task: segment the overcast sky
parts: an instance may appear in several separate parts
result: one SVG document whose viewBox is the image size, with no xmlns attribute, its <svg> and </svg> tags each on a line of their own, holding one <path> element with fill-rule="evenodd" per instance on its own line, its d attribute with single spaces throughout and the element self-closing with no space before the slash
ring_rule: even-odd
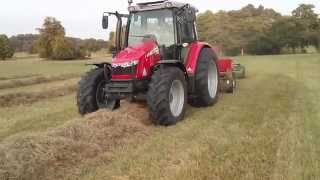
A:
<svg viewBox="0 0 320 180">
<path fill-rule="evenodd" d="M 12 35 L 26 33 L 37 33 L 36 28 L 41 27 L 43 20 L 46 16 L 52 16 L 61 21 L 66 30 L 67 35 L 70 36 L 84 38 L 95 38 L 106 39 L 108 32 L 101 29 L 101 17 L 103 11 L 113 11 L 118 10 L 121 12 L 126 12 L 127 6 L 127 0 L 1 0 L 0 21 L 0 34 Z M 179 0 L 185 2 L 189 2 L 198 8 L 202 12 L 209 9 L 215 12 L 219 10 L 236 10 L 250 3 L 256 5 L 254 6 L 262 5 L 267 8 L 272 8 L 283 14 L 288 14 L 300 4 L 303 3 L 310 3 L 315 5 L 317 13 L 320 13 L 320 0 Z M 141 0 L 137 0 L 136 2 L 141 2 Z M 114 21 L 110 23 L 114 25 Z"/>
</svg>

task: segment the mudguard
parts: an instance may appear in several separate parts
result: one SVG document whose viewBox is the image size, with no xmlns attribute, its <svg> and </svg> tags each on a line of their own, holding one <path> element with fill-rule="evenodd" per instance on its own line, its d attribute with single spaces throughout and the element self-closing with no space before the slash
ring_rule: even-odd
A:
<svg viewBox="0 0 320 180">
<path fill-rule="evenodd" d="M 194 76 L 196 72 L 198 59 L 200 55 L 202 49 L 205 48 L 211 48 L 213 51 L 215 55 L 215 60 L 217 60 L 217 56 L 214 50 L 210 44 L 202 42 L 197 41 L 192 43 L 191 42 L 189 52 L 187 56 L 187 60 L 185 64 L 186 69 L 189 76 Z"/>
</svg>

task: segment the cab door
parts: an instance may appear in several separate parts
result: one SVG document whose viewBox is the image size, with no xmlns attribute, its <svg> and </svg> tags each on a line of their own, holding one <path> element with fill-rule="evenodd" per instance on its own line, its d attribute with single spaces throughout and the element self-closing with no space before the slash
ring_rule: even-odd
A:
<svg viewBox="0 0 320 180">
<path fill-rule="evenodd" d="M 186 62 L 188 53 L 190 48 L 190 44 L 198 39 L 197 38 L 197 37 L 195 29 L 195 15 L 191 12 L 187 10 L 189 9 L 185 9 L 183 10 L 179 10 L 177 14 L 177 32 L 178 38 L 177 38 L 179 46 L 177 51 L 179 54 L 179 59 L 184 63 Z"/>
</svg>

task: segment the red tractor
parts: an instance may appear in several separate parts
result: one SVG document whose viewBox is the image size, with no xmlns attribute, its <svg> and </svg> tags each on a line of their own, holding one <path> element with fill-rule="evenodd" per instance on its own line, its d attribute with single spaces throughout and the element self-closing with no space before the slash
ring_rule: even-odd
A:
<svg viewBox="0 0 320 180">
<path fill-rule="evenodd" d="M 196 15 L 197 9 L 190 5 L 172 1 L 164 0 L 155 2 L 141 3 L 132 6 L 129 0 L 129 14 L 112 13 L 108 12 L 104 13 L 102 23 L 104 29 L 108 29 L 108 17 L 112 15 L 117 18 L 116 45 L 114 56 L 112 63 L 93 64 L 97 67 L 87 73 L 80 82 L 77 97 L 77 102 L 80 114 L 84 114 L 96 111 L 100 108 L 106 108 L 115 109 L 120 107 L 120 100 L 127 98 L 141 98 L 146 99 L 148 105 L 151 118 L 155 124 L 164 125 L 173 125 L 184 118 L 187 103 L 197 107 L 213 106 L 218 101 L 219 85 L 219 75 L 218 58 L 211 46 L 207 43 L 199 41 L 196 29 Z M 122 21 L 127 18 L 127 25 L 123 26 Z M 126 28 L 123 33 L 123 27 Z"/>
</svg>

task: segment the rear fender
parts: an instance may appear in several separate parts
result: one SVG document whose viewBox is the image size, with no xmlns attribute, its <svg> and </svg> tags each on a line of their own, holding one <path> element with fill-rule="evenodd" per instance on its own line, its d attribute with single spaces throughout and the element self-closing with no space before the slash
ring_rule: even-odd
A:
<svg viewBox="0 0 320 180">
<path fill-rule="evenodd" d="M 218 58 L 212 46 L 207 43 L 197 41 L 190 44 L 190 49 L 188 54 L 187 59 L 185 66 L 188 74 L 190 76 L 195 76 L 196 71 L 197 67 L 197 65 L 201 51 L 204 48 L 208 48 L 212 49 L 212 50 L 214 54 L 214 60 L 216 61 Z"/>
</svg>

